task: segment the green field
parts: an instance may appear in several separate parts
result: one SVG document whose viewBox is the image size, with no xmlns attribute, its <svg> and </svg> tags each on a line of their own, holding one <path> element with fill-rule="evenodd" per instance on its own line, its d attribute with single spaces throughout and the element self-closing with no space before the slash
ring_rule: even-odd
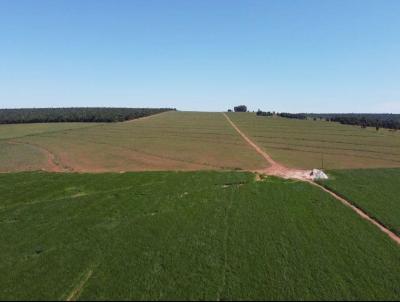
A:
<svg viewBox="0 0 400 302">
<path fill-rule="evenodd" d="M 229 113 L 229 116 L 238 127 L 277 161 L 290 167 L 310 169 L 315 168 L 334 169 L 374 168 L 387 167 L 400 167 L 400 133 L 382 129 L 378 132 L 373 128 L 362 129 L 358 126 L 350 126 L 337 123 L 322 121 L 288 119 L 275 117 L 265 117 L 257 116 L 253 113 Z"/>
<path fill-rule="evenodd" d="M 355 205 L 360 208 L 397 234 L 400 235 L 400 188 L 399 184 L 400 176 L 400 169 L 361 169 L 359 170 L 341 170 L 329 171 L 330 180 L 321 182 L 324 186 L 344 197 Z"/>
<path fill-rule="evenodd" d="M 46 173 L 35 173 L 0 174 L 0 243 L 1 249 L 0 300 L 29 299 L 139 299 L 208 299 L 213 300 L 266 299 L 322 299 L 327 300 L 346 299 L 400 299 L 400 248 L 377 229 L 327 194 L 309 184 L 269 177 L 260 182 L 255 182 L 253 174 L 241 172 L 158 172 L 102 174 Z"/>
</svg>

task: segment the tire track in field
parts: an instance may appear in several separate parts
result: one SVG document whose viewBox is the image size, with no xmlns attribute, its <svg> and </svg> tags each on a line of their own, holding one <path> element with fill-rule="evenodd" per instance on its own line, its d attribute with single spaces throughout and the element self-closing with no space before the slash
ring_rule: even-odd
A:
<svg viewBox="0 0 400 302">
<path fill-rule="evenodd" d="M 264 174 L 286 178 L 293 178 L 305 181 L 327 193 L 340 202 L 351 209 L 359 216 L 364 219 L 368 221 L 375 226 L 382 232 L 385 234 L 396 243 L 400 246 L 400 237 L 386 227 L 379 221 L 374 219 L 361 209 L 352 204 L 351 202 L 325 187 L 313 181 L 311 177 L 303 177 L 304 175 L 296 173 L 302 170 L 293 170 L 277 163 L 272 158 L 241 131 L 225 113 L 222 113 L 225 117 L 232 126 L 243 138 L 247 143 L 255 149 L 258 153 L 264 157 L 271 166 L 263 171 L 256 171 Z"/>
<path fill-rule="evenodd" d="M 223 248 L 224 256 L 223 269 L 221 279 L 221 284 L 219 288 L 218 287 L 217 297 L 217 301 L 221 301 L 221 296 L 224 292 L 226 285 L 226 273 L 228 266 L 228 239 L 230 227 L 229 222 L 229 214 L 233 205 L 233 198 L 234 197 L 230 196 L 230 201 L 226 209 L 225 208 L 224 225 L 225 229 L 224 233 L 223 242 Z"/>
<path fill-rule="evenodd" d="M 400 163 L 400 160 L 383 158 L 382 156 L 380 157 L 364 155 L 356 154 L 352 154 L 341 152 L 343 153 L 336 152 L 332 152 L 324 151 L 323 154 L 326 155 L 333 155 L 337 156 L 337 155 L 341 156 L 345 155 L 347 157 L 363 158 L 367 159 L 378 160 L 397 164 Z M 294 147 L 288 147 L 282 146 L 284 144 L 277 144 L 273 145 L 266 143 L 263 145 L 271 149 L 281 150 L 288 151 L 293 151 L 307 153 L 312 154 L 321 155 L 321 151 L 307 150 Z M 311 147 L 305 147 L 311 149 L 313 148 Z M 281 146 L 277 146 L 277 145 L 281 145 Z M 333 149 L 335 148 L 330 148 Z"/>
<path fill-rule="evenodd" d="M 196 168 L 192 167 L 190 165 L 197 166 L 197 168 L 203 168 L 223 169 L 225 168 L 221 166 L 217 166 L 206 163 L 201 163 L 187 160 L 179 159 L 168 156 L 157 155 L 152 153 L 141 150 L 138 149 L 125 146 L 117 146 L 106 142 L 93 140 L 85 138 L 82 141 L 95 144 L 109 146 L 122 150 L 125 150 L 136 153 L 140 155 L 155 159 L 166 160 L 173 162 L 187 164 L 188 166 L 189 171 L 191 168 L 195 169 Z M 80 170 L 75 167 L 76 172 Z"/>
<path fill-rule="evenodd" d="M 268 139 L 267 142 L 271 139 L 287 140 L 288 139 L 296 141 L 315 142 L 327 143 L 332 144 L 332 143 L 337 144 L 351 145 L 352 147 L 353 145 L 360 146 L 369 147 L 372 145 L 369 143 L 363 143 L 344 141 L 331 140 L 317 139 L 313 139 L 302 137 L 279 136 L 277 136 L 253 135 L 253 137 L 258 138 L 265 142 L 266 141 L 262 139 Z M 399 148 L 400 144 L 396 144 L 398 145 L 380 145 L 380 147 L 389 148 Z"/>
<path fill-rule="evenodd" d="M 58 130 L 50 131 L 46 131 L 34 133 L 31 133 L 19 136 L 9 137 L 4 138 L 0 138 L 0 141 L 3 141 L 8 142 L 9 140 L 26 138 L 27 137 L 44 136 L 49 134 L 53 134 L 65 132 L 71 132 L 77 130 L 83 130 L 85 129 L 97 127 L 104 126 L 104 124 L 98 124 L 94 125 L 91 125 L 73 128 L 67 128 Z"/>
<path fill-rule="evenodd" d="M 82 292 L 84 287 L 92 275 L 93 273 L 93 269 L 91 268 L 89 268 L 84 274 L 80 281 L 77 285 L 71 292 L 68 296 L 66 300 L 67 301 L 76 301 L 79 297 Z"/>
</svg>

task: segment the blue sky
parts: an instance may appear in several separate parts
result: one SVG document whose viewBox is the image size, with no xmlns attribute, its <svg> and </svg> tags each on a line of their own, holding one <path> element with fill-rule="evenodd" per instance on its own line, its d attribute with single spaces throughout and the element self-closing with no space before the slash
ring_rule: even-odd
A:
<svg viewBox="0 0 400 302">
<path fill-rule="evenodd" d="M 82 106 L 172 107 L 184 110 L 219 111 L 243 103 L 253 110 L 258 109 L 295 112 L 400 112 L 400 1 L 396 0 L 285 1 L 193 0 L 180 1 L 160 0 L 127 1 L 51 0 L 0 0 L 0 108 Z"/>
</svg>

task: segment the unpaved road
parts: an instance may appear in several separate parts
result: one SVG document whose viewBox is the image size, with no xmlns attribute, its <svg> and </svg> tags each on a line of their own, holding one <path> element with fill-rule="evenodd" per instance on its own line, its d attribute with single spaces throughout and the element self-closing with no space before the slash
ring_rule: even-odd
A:
<svg viewBox="0 0 400 302">
<path fill-rule="evenodd" d="M 232 127 L 236 130 L 247 143 L 269 163 L 269 167 L 260 170 L 252 171 L 258 173 L 281 177 L 281 178 L 292 179 L 308 180 L 312 180 L 311 170 L 292 169 L 284 166 L 284 165 L 278 163 L 272 159 L 270 155 L 263 150 L 247 136 L 241 131 L 225 113 L 223 114 Z"/>
<path fill-rule="evenodd" d="M 264 151 L 240 130 L 224 112 L 223 114 L 225 117 L 232 126 L 242 137 L 248 144 L 254 148 L 256 152 L 260 154 L 271 166 L 262 170 L 254 171 L 256 172 L 268 175 L 281 177 L 286 178 L 297 179 L 305 181 L 317 187 L 330 195 L 343 204 L 351 209 L 361 217 L 371 223 L 377 227 L 384 233 L 390 237 L 393 241 L 400 245 L 400 237 L 396 234 L 391 231 L 378 221 L 374 219 L 367 214 L 362 210 L 353 205 L 352 203 L 326 188 L 319 184 L 313 181 L 311 174 L 310 176 L 311 171 L 305 170 L 290 169 L 276 162 Z"/>
</svg>

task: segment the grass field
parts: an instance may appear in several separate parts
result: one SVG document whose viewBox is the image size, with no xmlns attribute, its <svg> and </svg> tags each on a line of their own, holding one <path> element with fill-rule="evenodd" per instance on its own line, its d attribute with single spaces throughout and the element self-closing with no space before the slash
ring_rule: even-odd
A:
<svg viewBox="0 0 400 302">
<path fill-rule="evenodd" d="M 322 182 L 323 185 L 349 200 L 355 205 L 360 208 L 379 221 L 394 232 L 400 235 L 400 188 L 399 184 L 400 176 L 400 169 L 362 169 L 358 170 L 341 170 L 329 171 L 330 179 Z"/>
<path fill-rule="evenodd" d="M 400 249 L 376 228 L 325 193 L 306 183 L 269 178 L 261 182 L 255 182 L 253 174 L 241 172 L 159 172 L 103 174 L 35 173 L 0 174 L 0 243 L 1 249 L 0 300 L 30 299 L 209 299 L 213 300 L 246 299 L 382 299 L 398 300 L 400 296 Z"/>
<path fill-rule="evenodd" d="M 169 112 L 144 119 L 130 122 L 98 125 L 77 129 L 54 132 L 39 133 L 23 137 L 19 132 L 13 132 L 17 139 L 11 138 L 19 142 L 42 148 L 52 153 L 63 170 L 70 171 L 88 171 L 92 172 L 113 171 L 173 170 L 236 169 L 252 169 L 261 168 L 266 166 L 262 158 L 247 145 L 220 113 Z M 14 170 L 18 171 L 24 168 L 16 166 Z M 16 158 L 20 156 L 18 152 L 12 154 Z M 22 133 L 23 128 L 19 128 Z"/>
<path fill-rule="evenodd" d="M 243 131 L 277 161 L 290 167 L 301 168 L 317 168 L 334 169 L 370 168 L 385 167 L 400 167 L 400 132 L 394 132 L 384 129 L 377 132 L 374 128 L 362 129 L 357 126 L 351 126 L 322 121 L 288 119 L 273 117 L 258 117 L 253 113 L 230 113 L 229 116 L 236 124 Z"/>
</svg>

